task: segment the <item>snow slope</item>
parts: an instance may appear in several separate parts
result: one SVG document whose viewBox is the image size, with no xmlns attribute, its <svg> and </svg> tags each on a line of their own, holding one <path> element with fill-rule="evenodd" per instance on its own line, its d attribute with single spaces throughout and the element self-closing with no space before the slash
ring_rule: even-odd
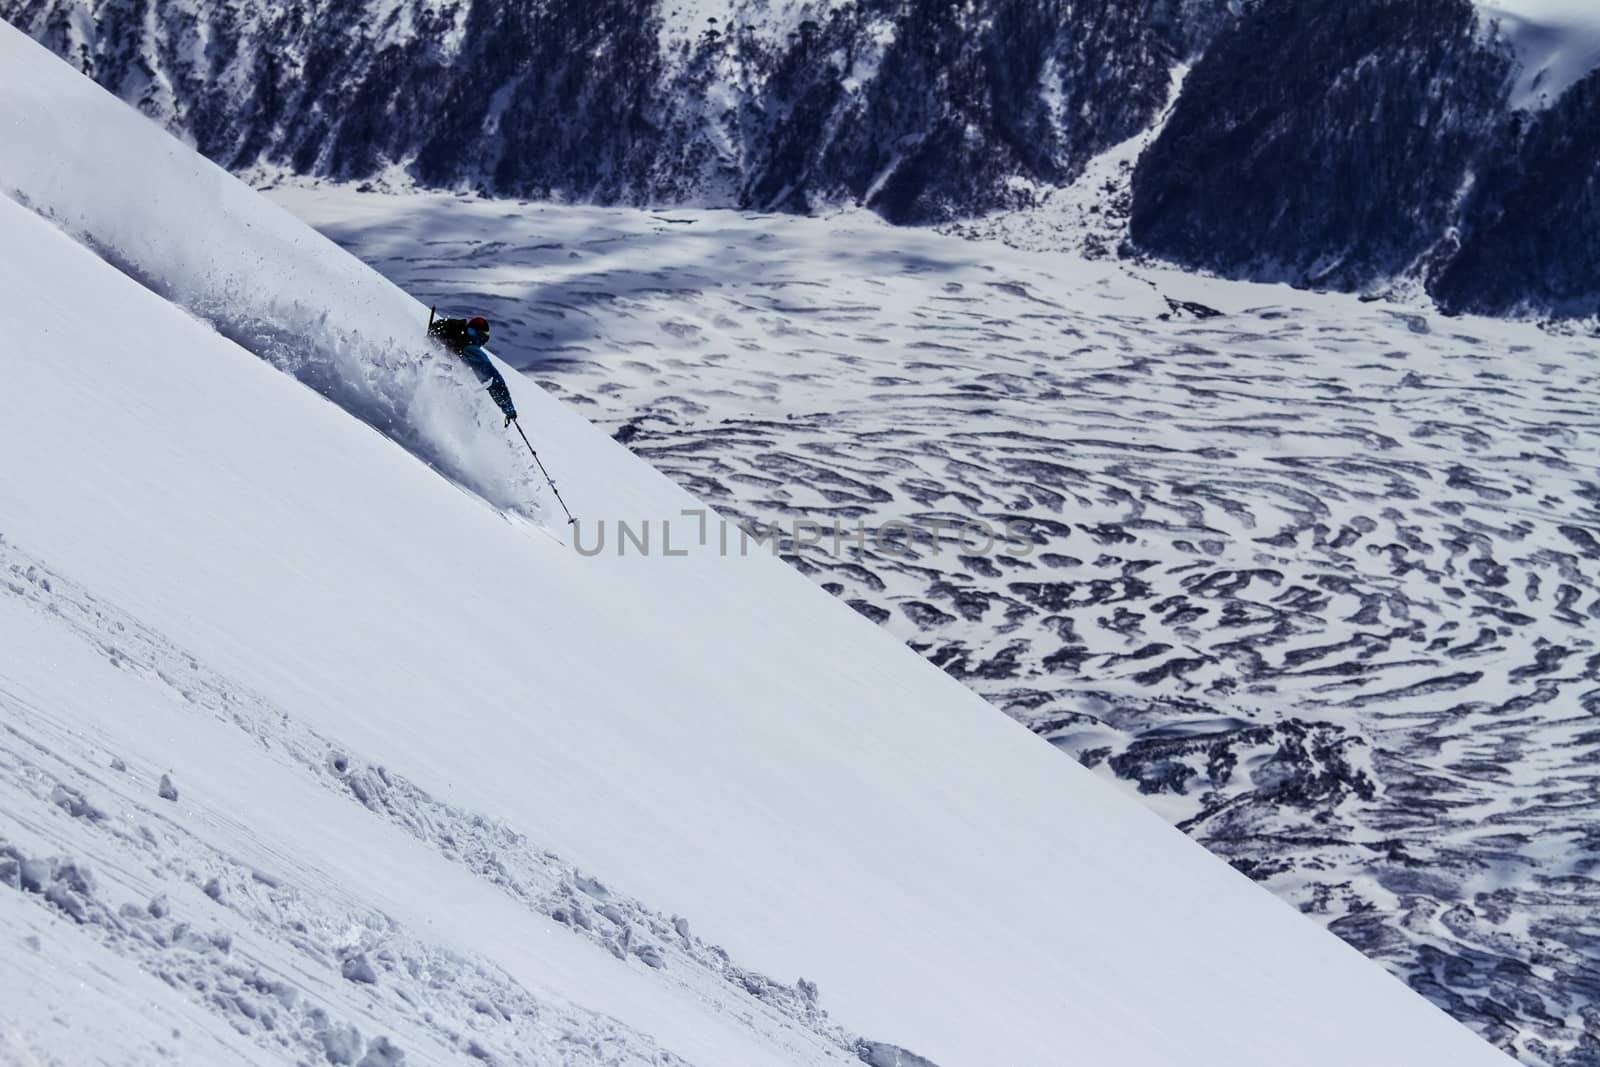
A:
<svg viewBox="0 0 1600 1067">
<path fill-rule="evenodd" d="M 762 972 L 815 979 L 836 1023 L 911 1048 L 942 1064 L 1493 1064 L 1504 1058 L 1377 968 L 1082 771 L 778 562 L 698 550 L 683 558 L 580 558 L 538 528 L 535 490 L 508 484 L 511 450 L 475 420 L 483 399 L 410 337 L 421 305 L 196 157 L 15 32 L 0 27 L 0 106 L 9 150 L 0 160 L 0 231 L 15 254 L 0 260 L 0 330 L 38 343 L 0 363 L 9 408 L 0 428 L 3 575 L 0 674 L 4 743 L 5 1032 L 12 1047 L 76 1062 L 119 1057 L 107 1020 L 134 1019 L 142 1059 L 304 1059 L 313 1041 L 331 1062 L 395 1063 L 388 1037 L 420 1063 L 485 1055 L 513 1062 L 678 1062 L 735 1064 L 839 1061 L 845 1045 L 752 979 L 714 987 L 727 972 L 692 965 L 693 939 L 662 917 L 675 912 Z M 516 399 L 576 512 L 671 515 L 695 501 L 557 403 L 524 386 Z M 344 406 L 329 404 L 268 364 L 291 371 Z"/>
<path fill-rule="evenodd" d="M 64 898 L 117 956 L 131 956 L 173 985 L 228 997 L 219 1014 L 264 1043 L 298 1027 L 315 1044 L 330 1027 L 391 1036 L 425 1064 L 470 1051 L 451 1031 L 483 1014 L 503 1021 L 475 1040 L 509 1062 L 656 1062 L 657 1040 L 693 1062 L 827 1062 L 841 1055 L 822 1038 L 753 1003 L 755 1026 L 716 1006 L 731 989 L 663 986 L 530 907 L 547 883 L 587 884 L 490 820 L 510 806 L 498 795 L 532 772 L 565 797 L 556 814 L 582 803 L 535 741 L 539 703 L 517 697 L 515 643 L 540 636 L 484 609 L 497 554 L 567 559 L 560 547 L 468 500 L 384 440 L 113 270 L 9 200 L 0 200 L 7 240 L 30 250 L 29 262 L 6 259 L 6 329 L 44 321 L 48 346 L 73 360 L 8 362 L 7 395 L 31 402 L 6 422 L 0 492 L 6 516 L 0 628 L 8 655 L 0 680 L 8 734 L 4 838 L 36 863 L 56 854 L 100 872 L 100 889 Z M 7 980 L 8 1024 L 73 1064 L 100 998 L 62 998 L 75 976 L 103 966 L 81 946 L 47 950 Z M 161 1006 L 145 1027 L 153 1050 L 172 1026 L 189 1063 L 221 1062 L 165 985 L 133 992 Z M 342 976 L 348 960 L 370 955 L 388 1002 L 375 1004 Z M 477 668 L 471 648 L 485 643 L 502 661 L 481 689 L 463 685 L 450 662 Z M 415 796 L 395 769 L 418 769 L 428 746 L 452 754 L 418 775 L 433 796 Z M 155 793 L 167 771 L 181 788 L 172 814 Z M 215 1026 L 231 1040 L 229 1057 L 277 1063 Z M 514 585 L 528 603 L 549 602 L 550 591 L 525 580 Z M 506 752 L 499 774 L 476 774 L 482 753 Z M 481 622 L 502 627 L 501 648 L 474 635 Z M 522 728 L 483 732 L 514 709 Z M 584 892 L 599 907 L 622 905 L 603 890 Z M 474 805 L 466 814 L 438 802 L 461 795 Z M 254 1021 L 276 1008 L 281 1019 L 261 1033 Z M 88 1029 L 88 1050 L 114 1049 Z M 463 551 L 487 535 L 483 559 Z M 127 776 L 106 771 L 112 752 Z M 76 875 L 50 874 L 72 891 Z M 172 928 L 139 928 L 171 916 Z"/>
<path fill-rule="evenodd" d="M 1482 18 L 1498 26 L 1517 53 L 1519 70 L 1511 101 L 1513 107 L 1526 110 L 1547 108 L 1600 64 L 1600 6 L 1589 0 L 1480 0 L 1477 4 Z"/>
<path fill-rule="evenodd" d="M 889 227 L 866 215 L 809 220 L 684 211 L 664 213 L 281 187 L 268 194 L 424 298 L 490 314 L 503 356 L 721 512 L 762 526 L 806 518 L 847 535 L 784 548 L 793 565 L 1060 748 L 1083 761 L 1531 1066 L 1592 1067 L 1599 863 L 1587 837 L 1600 811 L 1593 724 L 1600 707 L 1600 429 L 1591 402 L 1600 380 L 1592 338 L 1399 306 L 1013 249 Z M 1039 543 L 1027 558 L 958 549 L 956 523 L 1024 521 Z M 857 523 L 882 531 L 897 521 L 923 524 L 908 553 L 848 538 Z"/>
</svg>

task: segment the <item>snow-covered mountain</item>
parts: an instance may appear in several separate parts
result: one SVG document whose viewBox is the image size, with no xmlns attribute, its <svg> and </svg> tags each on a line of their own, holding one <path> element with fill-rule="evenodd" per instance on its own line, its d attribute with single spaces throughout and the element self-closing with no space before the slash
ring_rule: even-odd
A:
<svg viewBox="0 0 1600 1067">
<path fill-rule="evenodd" d="M 1058 223 L 1055 200 L 1094 160 L 1158 123 L 1176 70 L 1196 64 L 1170 119 L 1145 153 L 1133 181 L 1088 190 L 1121 218 L 1128 251 L 1241 277 L 1360 291 L 1423 288 L 1447 310 L 1590 317 L 1600 311 L 1600 178 L 1597 19 L 1586 0 L 1362 0 L 1309 6 L 1301 0 L 990 0 L 956 5 L 938 0 L 480 0 L 342 0 L 336 3 L 175 0 L 154 6 L 113 0 L 0 0 L 0 13 L 228 167 L 584 201 L 727 206 L 800 212 L 859 203 L 896 222 L 946 222 L 997 211 L 1037 210 Z M 1055 239 L 1077 248 L 1076 224 Z"/>
<path fill-rule="evenodd" d="M 1105 776 L 1532 1067 L 1596 1067 L 1600 1027 L 1595 750 L 1600 699 L 1600 429 L 1592 413 L 1600 371 L 1592 342 L 1508 323 L 1046 254 L 889 227 L 868 215 L 817 221 L 689 211 L 647 212 L 283 187 L 270 194 L 425 299 L 489 314 L 506 358 L 724 514 L 764 527 L 816 522 L 783 548 L 794 565 L 1045 739 Z M 1004 526 L 1020 520 L 1036 542 L 1026 555 L 1005 551 Z M 588 514 L 581 538 L 596 545 L 598 522 L 646 517 L 613 509 Z"/>
<path fill-rule="evenodd" d="M 647 1064 L 1181 1064 L 1500 1065 L 1503 1056 L 1350 949 L 1067 760 L 781 563 L 684 544 L 686 555 L 580 557 L 546 519 L 548 498 L 464 371 L 420 338 L 425 307 L 167 136 L 11 29 L 1 26 L 0 323 L 6 408 L 0 435 L 0 1057 L 20 1063 Z M 579 514 L 677 515 L 698 501 L 526 383 L 515 391 L 526 422 Z"/>
</svg>

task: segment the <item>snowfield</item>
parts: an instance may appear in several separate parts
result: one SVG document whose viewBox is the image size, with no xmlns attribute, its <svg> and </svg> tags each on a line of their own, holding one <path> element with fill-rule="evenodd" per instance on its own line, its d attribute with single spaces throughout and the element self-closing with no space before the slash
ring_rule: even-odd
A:
<svg viewBox="0 0 1600 1067">
<path fill-rule="evenodd" d="M 1600 486 L 1600 426 L 1591 403 L 1600 385 L 1594 340 L 1520 325 L 1043 254 L 889 227 L 864 214 L 814 221 L 687 211 L 644 212 L 284 187 L 269 194 L 426 300 L 482 310 L 495 320 L 500 353 L 724 514 L 759 526 L 839 522 L 844 538 L 784 548 L 795 565 L 1041 736 L 1103 774 L 1527 1063 L 1592 1067 L 1597 992 L 1593 823 L 1599 812 L 1594 716 L 1600 705 Z M 959 546 L 956 522 L 1029 523 L 1038 543 L 1026 560 Z M 857 523 L 879 530 L 916 523 L 911 554 L 849 540 Z M 579 539 L 593 546 L 598 523 L 642 514 L 591 508 Z M 950 522 L 936 547 L 926 531 Z"/>
<path fill-rule="evenodd" d="M 1505 1057 L 1357 953 L 1083 770 L 782 563 L 697 548 L 684 557 L 578 557 L 471 379 L 420 340 L 426 307 L 180 145 L 13 30 L 1 26 L 0 328 L 8 338 L 0 457 L 0 1055 L 13 1062 L 700 1064 L 918 1063 L 897 1045 L 939 1064 L 1491 1065 Z M 522 381 L 517 404 L 577 514 L 675 515 L 698 502 L 561 404 Z"/>
</svg>

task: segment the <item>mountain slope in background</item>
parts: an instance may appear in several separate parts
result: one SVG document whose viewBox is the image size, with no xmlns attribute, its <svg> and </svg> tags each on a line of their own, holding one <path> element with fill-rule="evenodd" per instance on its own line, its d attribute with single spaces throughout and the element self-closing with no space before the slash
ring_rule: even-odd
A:
<svg viewBox="0 0 1600 1067">
<path fill-rule="evenodd" d="M 1136 246 L 1165 258 L 1232 276 L 1348 290 L 1382 290 L 1401 278 L 1421 283 L 1446 311 L 1593 317 L 1600 309 L 1600 138 L 1600 74 L 1567 60 L 1560 79 L 1572 87 L 1548 94 L 1540 111 L 1514 107 L 1512 95 L 1529 62 L 1503 21 L 1463 0 L 1422 5 L 1396 0 L 1355 0 L 1309 13 L 1296 0 L 1266 0 L 1222 32 L 1195 68 L 1167 123 L 1137 167 L 1132 186 L 1131 236 Z M 1579 56 L 1589 56 L 1590 23 L 1581 21 L 1556 35 Z"/>
<path fill-rule="evenodd" d="M 898 221 L 934 220 L 1027 200 L 1026 185 L 1069 181 L 1093 155 L 1145 127 L 1163 103 L 1173 58 L 1191 52 L 1223 17 L 1223 0 L 998 1 L 977 5 L 879 0 L 843 4 L 721 0 L 480 2 L 443 8 L 431 3 L 170 3 L 153 12 L 113 0 L 7 0 L 0 13 L 234 170 L 265 164 L 341 178 L 366 178 L 401 165 L 426 185 L 485 189 L 492 194 L 638 202 L 694 202 L 799 211 L 840 202 L 864 202 Z"/>
<path fill-rule="evenodd" d="M 565 200 L 706 205 L 802 212 L 859 203 L 898 223 L 931 223 L 1038 207 L 1081 176 L 1091 161 L 1155 126 L 1177 70 L 1197 62 L 1171 117 L 1142 160 L 1129 190 L 1101 190 L 1109 211 L 1131 198 L 1130 251 L 1237 277 L 1357 291 L 1424 288 L 1446 310 L 1583 317 L 1599 313 L 1600 169 L 1596 18 L 1572 0 L 1520 0 L 1475 6 L 1467 0 L 1361 0 L 1309 9 L 1298 0 L 986 0 L 971 5 L 919 0 L 601 0 L 484 1 L 443 7 L 420 0 L 127 4 L 117 0 L 0 0 L 0 14 L 228 167 Z"/>
<path fill-rule="evenodd" d="M 1131 234 L 1135 242 L 1172 259 L 1243 277 L 1276 277 L 1339 288 L 1361 288 L 1401 274 L 1443 236 L 1486 127 L 1499 116 L 1510 61 L 1481 43 L 1476 16 L 1466 0 L 1424 5 L 1383 0 L 1355 0 L 1308 13 L 1303 2 L 1265 3 L 1219 39 L 1192 72 L 1163 131 L 1141 159 L 1135 176 Z"/>
<path fill-rule="evenodd" d="M 1349 949 L 1078 769 L 781 564 L 698 549 L 678 558 L 578 557 L 539 526 L 541 491 L 502 483 L 510 446 L 475 423 L 483 398 L 420 337 L 422 306 L 176 143 L 12 30 L 0 27 L 0 108 L 11 118 L 0 166 L 0 234 L 30 255 L 0 259 L 0 321 L 9 336 L 40 329 L 54 358 L 4 361 L 9 411 L 0 425 L 0 637 L 3 641 L 0 886 L 7 1053 L 91 1059 L 338 1063 L 390 1067 L 406 1061 L 710 1064 L 905 1062 L 893 1045 L 852 1041 L 817 1015 L 819 984 L 839 1025 L 892 1038 L 947 1066 L 1086 1060 L 1124 1064 L 1501 1065 L 1503 1056 Z M 697 502 L 550 398 L 524 388 L 517 399 L 579 510 L 674 516 Z M 504 494 L 501 508 L 468 487 L 468 476 Z M 732 961 L 816 983 L 766 980 Z"/>
</svg>

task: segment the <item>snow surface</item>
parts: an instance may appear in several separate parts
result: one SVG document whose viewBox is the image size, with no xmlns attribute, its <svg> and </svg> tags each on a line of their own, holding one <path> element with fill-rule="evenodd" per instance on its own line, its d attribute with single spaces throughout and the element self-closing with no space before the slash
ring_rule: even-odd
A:
<svg viewBox="0 0 1600 1067">
<path fill-rule="evenodd" d="M 1477 0 L 1480 15 L 1491 25 L 1496 24 L 1517 53 L 1519 68 L 1511 102 L 1516 109 L 1531 110 L 1546 108 L 1600 65 L 1600 5 L 1591 0 Z"/>
<path fill-rule="evenodd" d="M 1598 859 L 1580 843 L 1600 811 L 1593 731 L 1600 666 L 1600 427 L 1591 402 L 1600 382 L 1593 338 L 1379 302 L 1019 250 L 888 226 L 866 214 L 818 220 L 675 210 L 669 213 L 283 187 L 269 194 L 419 295 L 490 314 L 504 356 L 723 513 L 763 525 L 797 517 L 843 526 L 844 539 L 784 548 L 795 565 L 1043 737 L 1095 768 L 1530 1065 L 1588 1067 Z M 1028 559 L 972 555 L 922 534 L 905 555 L 848 539 L 855 524 L 1024 520 L 1040 541 Z"/>
<path fill-rule="evenodd" d="M 699 549 L 682 558 L 579 558 L 538 523 L 544 507 L 470 380 L 411 338 L 424 307 L 178 144 L 13 30 L 0 26 L 0 235 L 18 254 L 0 258 L 0 330 L 33 342 L 0 362 L 9 404 L 0 428 L 0 707 L 4 707 L 0 890 L 6 1054 L 126 1061 L 391 1063 L 494 1058 L 508 1062 L 821 1063 L 848 1059 L 844 1040 L 744 970 L 736 983 L 668 914 L 681 914 L 748 967 L 816 980 L 835 1021 L 944 1064 L 1493 1064 L 1504 1058 L 1366 960 L 1077 767 L 780 563 Z M 578 514 L 673 515 L 696 502 L 567 409 L 521 382 L 518 408 Z"/>
</svg>

